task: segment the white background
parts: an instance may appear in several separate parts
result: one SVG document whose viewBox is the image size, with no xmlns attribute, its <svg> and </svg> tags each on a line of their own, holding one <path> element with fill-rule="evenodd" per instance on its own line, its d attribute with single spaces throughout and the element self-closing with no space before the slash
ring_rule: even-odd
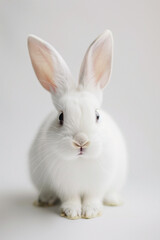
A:
<svg viewBox="0 0 160 240">
<path fill-rule="evenodd" d="M 36 0 L 18 1 L 0 0 L 0 7 L 0 112 L 1 116 L 0 143 L 1 148 L 0 153 L 0 234 L 2 240 L 35 239 L 93 239 L 146 239 L 160 239 L 160 231 L 159 227 L 160 219 L 160 152 L 159 147 L 160 125 L 160 65 L 160 19 L 159 15 L 160 9 L 160 2 L 156 0 L 138 0 L 132 1 L 122 0 L 118 1 L 110 0 L 86 1 Z M 124 206 L 115 208 L 105 207 L 103 216 L 95 219 L 71 221 L 59 216 L 59 206 L 46 209 L 34 208 L 31 203 L 36 199 L 37 194 L 29 178 L 27 160 L 27 153 L 32 140 L 37 130 L 44 118 L 52 109 L 51 97 L 39 84 L 32 69 L 28 53 L 26 42 L 28 34 L 35 34 L 51 43 L 62 55 L 71 69 L 76 81 L 78 78 L 79 68 L 86 49 L 93 40 L 107 28 L 111 29 L 114 36 L 114 64 L 111 82 L 105 92 L 103 106 L 116 119 L 124 134 L 128 146 L 130 170 L 125 191 L 126 201 Z"/>
</svg>

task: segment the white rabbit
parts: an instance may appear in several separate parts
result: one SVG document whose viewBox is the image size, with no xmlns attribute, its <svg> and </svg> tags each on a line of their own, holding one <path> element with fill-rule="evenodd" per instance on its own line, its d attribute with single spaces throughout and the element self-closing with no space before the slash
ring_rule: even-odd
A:
<svg viewBox="0 0 160 240">
<path fill-rule="evenodd" d="M 127 162 L 125 142 L 119 129 L 110 116 L 101 109 L 102 95 L 102 91 L 109 81 L 111 71 L 113 42 L 111 31 L 107 30 L 90 45 L 87 51 L 80 70 L 79 83 L 76 85 L 66 64 L 60 55 L 51 45 L 35 36 L 30 35 L 28 39 L 28 46 L 31 59 L 34 70 L 42 86 L 50 92 L 54 103 L 55 109 L 47 118 L 41 127 L 31 148 L 29 156 L 30 160 L 30 171 L 33 182 L 39 192 L 39 204 L 52 204 L 57 198 L 61 200 L 61 215 L 71 219 L 84 218 L 92 218 L 98 216 L 102 213 L 102 208 L 103 204 L 114 205 L 119 205 L 121 202 L 120 192 L 123 185 L 124 185 L 127 167 Z"/>
</svg>

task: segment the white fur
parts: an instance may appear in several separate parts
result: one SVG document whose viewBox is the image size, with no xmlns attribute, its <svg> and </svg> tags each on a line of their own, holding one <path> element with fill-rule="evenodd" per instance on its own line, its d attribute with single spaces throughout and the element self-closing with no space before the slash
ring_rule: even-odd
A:
<svg viewBox="0 0 160 240">
<path fill-rule="evenodd" d="M 33 182 L 39 192 L 41 200 L 53 198 L 59 198 L 62 202 L 61 209 L 62 215 L 72 219 L 76 219 L 80 217 L 89 218 L 95 217 L 101 214 L 103 202 L 107 204 L 115 205 L 120 203 L 119 194 L 124 183 L 126 174 L 126 149 L 123 137 L 118 127 L 111 117 L 101 109 L 102 90 L 109 80 L 111 70 L 112 52 L 112 36 L 110 31 L 105 31 L 88 49 L 81 67 L 80 78 L 78 86 L 74 88 L 74 84 L 69 76 L 70 74 L 66 66 L 57 53 L 52 47 L 45 42 L 32 36 L 29 37 L 29 49 L 32 63 L 38 78 L 44 87 L 51 92 L 55 109 L 46 119 L 42 125 L 35 139 L 30 151 L 30 171 Z M 88 146 L 84 148 L 84 155 L 79 155 L 79 149 L 73 143 L 74 140 L 88 142 Z M 46 59 L 50 66 L 45 74 L 41 66 Z M 59 123 L 58 117 L 62 111 L 64 115 L 64 122 L 62 127 Z M 41 45 L 41 48 L 46 49 L 46 43 L 48 50 L 43 54 L 37 52 L 37 46 Z M 100 118 L 97 123 L 96 119 L 95 111 L 98 111 Z M 59 75 L 58 70 L 68 75 L 63 74 Z M 102 50 L 107 51 L 107 58 Z M 58 59 L 58 63 L 54 61 L 53 59 Z M 102 61 L 106 61 L 106 63 L 101 64 Z"/>
</svg>

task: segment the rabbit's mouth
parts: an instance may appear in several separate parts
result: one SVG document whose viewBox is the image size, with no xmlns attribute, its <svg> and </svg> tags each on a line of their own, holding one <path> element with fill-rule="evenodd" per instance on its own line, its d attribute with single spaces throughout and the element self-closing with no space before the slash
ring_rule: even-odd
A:
<svg viewBox="0 0 160 240">
<path fill-rule="evenodd" d="M 78 155 L 83 155 L 84 153 L 84 149 L 81 147 L 80 147 Z"/>
</svg>

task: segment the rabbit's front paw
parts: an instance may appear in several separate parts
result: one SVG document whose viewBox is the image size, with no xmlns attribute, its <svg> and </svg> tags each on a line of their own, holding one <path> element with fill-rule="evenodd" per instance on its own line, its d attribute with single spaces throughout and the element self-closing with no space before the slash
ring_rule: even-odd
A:
<svg viewBox="0 0 160 240">
<path fill-rule="evenodd" d="M 102 204 L 100 203 L 95 203 L 91 202 L 91 203 L 84 204 L 82 210 L 82 218 L 84 218 L 88 219 L 97 217 L 102 215 Z"/>
<path fill-rule="evenodd" d="M 81 205 L 77 203 L 77 204 L 73 202 L 74 203 L 70 202 L 68 203 L 67 201 L 66 203 L 64 202 L 61 207 L 61 216 L 73 220 L 81 218 Z"/>
</svg>

